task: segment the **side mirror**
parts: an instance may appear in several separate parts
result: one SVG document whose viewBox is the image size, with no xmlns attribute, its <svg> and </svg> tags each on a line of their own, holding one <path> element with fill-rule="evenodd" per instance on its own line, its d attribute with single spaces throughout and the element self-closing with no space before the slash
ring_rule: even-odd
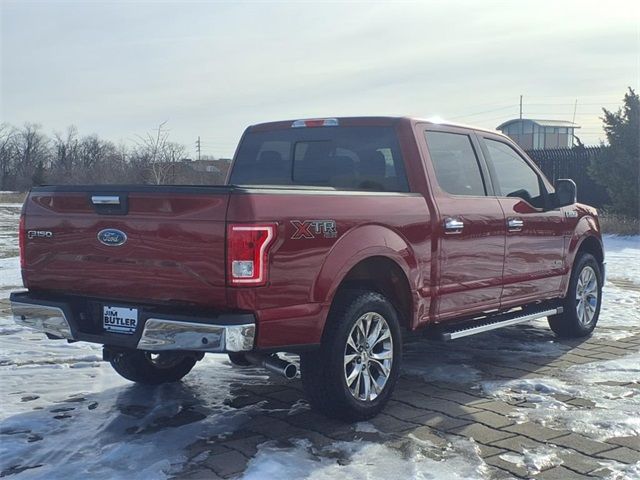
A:
<svg viewBox="0 0 640 480">
<path fill-rule="evenodd" d="M 577 200 L 577 189 L 576 185 L 574 181 L 570 179 L 558 179 L 555 183 L 555 190 L 554 207 L 558 208 L 574 204 Z"/>
</svg>

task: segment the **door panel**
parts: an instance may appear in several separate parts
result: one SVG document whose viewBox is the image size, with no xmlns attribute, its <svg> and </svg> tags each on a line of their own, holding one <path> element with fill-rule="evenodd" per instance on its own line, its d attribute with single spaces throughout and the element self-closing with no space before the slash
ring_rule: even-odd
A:
<svg viewBox="0 0 640 480">
<path fill-rule="evenodd" d="M 499 198 L 500 204 L 504 211 L 507 220 L 519 220 L 523 223 L 521 228 L 513 228 L 507 229 L 504 276 L 504 288 L 502 294 L 502 306 L 504 307 L 548 296 L 557 296 L 565 270 L 563 262 L 564 254 L 563 216 L 561 210 L 555 210 L 543 212 L 536 209 L 523 200 L 514 198 Z"/>
<path fill-rule="evenodd" d="M 493 195 L 486 168 L 478 156 L 479 146 L 472 132 L 453 127 L 429 126 L 421 139 L 425 140 L 426 169 L 438 212 L 434 225 L 434 239 L 437 249 L 436 300 L 433 312 L 437 321 L 478 313 L 499 307 L 504 259 L 505 231 L 504 215 L 497 199 Z"/>
<path fill-rule="evenodd" d="M 502 288 L 503 265 L 505 244 L 505 227 L 504 218 L 498 200 L 493 197 L 469 197 L 449 198 L 439 197 L 438 202 L 440 213 L 439 244 L 439 259 L 438 318 L 443 319 L 480 312 L 499 307 Z M 454 219 L 462 223 L 463 228 L 456 233 L 445 230 L 446 219 Z"/>
<path fill-rule="evenodd" d="M 547 210 L 547 198 L 549 186 L 541 174 L 526 157 L 525 155 L 501 137 L 493 138 L 484 134 L 481 139 L 481 147 L 487 161 L 496 195 L 505 216 L 506 232 L 504 275 L 504 286 L 501 297 L 501 308 L 525 303 L 530 301 L 557 296 L 565 269 L 563 264 L 565 239 L 564 217 L 561 210 Z"/>
</svg>

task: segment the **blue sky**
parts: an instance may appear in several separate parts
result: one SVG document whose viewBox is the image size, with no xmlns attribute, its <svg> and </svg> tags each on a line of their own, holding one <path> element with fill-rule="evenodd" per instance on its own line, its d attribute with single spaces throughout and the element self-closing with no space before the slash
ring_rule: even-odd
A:
<svg viewBox="0 0 640 480">
<path fill-rule="evenodd" d="M 575 99 L 579 100 L 575 120 L 582 126 L 581 137 L 588 144 L 601 138 L 600 106 L 617 107 L 627 86 L 639 86 L 640 1 L 554 1 L 348 2 L 266 1 L 136 2 L 124 1 L 42 2 L 1 0 L 1 119 L 18 126 L 26 122 L 40 123 L 47 132 L 63 131 L 74 123 L 81 133 L 95 133 L 117 141 L 129 142 L 166 120 L 173 140 L 186 144 L 193 154 L 196 137 L 202 137 L 203 153 L 230 157 L 244 128 L 251 123 L 279 119 L 349 115 L 400 115 L 435 116 L 490 128 L 518 114 L 519 95 L 524 94 L 524 113 L 527 117 L 572 120 Z"/>
</svg>

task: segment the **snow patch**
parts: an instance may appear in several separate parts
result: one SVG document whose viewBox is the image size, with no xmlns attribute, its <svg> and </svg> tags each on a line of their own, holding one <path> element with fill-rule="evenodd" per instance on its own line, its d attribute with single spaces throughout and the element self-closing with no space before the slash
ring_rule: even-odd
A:
<svg viewBox="0 0 640 480">
<path fill-rule="evenodd" d="M 22 288 L 22 278 L 20 268 L 20 261 L 19 257 L 11 257 L 7 258 L 0 258 L 0 291 L 4 295 L 0 298 L 8 298 L 8 291 L 4 291 L 11 288 L 16 289 Z"/>
<path fill-rule="evenodd" d="M 17 230 L 22 204 L 12 204 L 2 203 L 0 206 L 0 258 L 12 257 L 18 255 L 18 239 Z"/>
<path fill-rule="evenodd" d="M 631 436 L 640 436 L 640 352 L 617 360 L 597 362 L 573 366 L 561 373 L 559 379 L 543 378 L 482 382 L 482 389 L 487 394 L 505 401 L 524 401 L 528 404 L 527 408 L 517 408 L 519 422 L 533 421 L 552 428 L 567 429 L 600 440 L 616 437 Z"/>
<path fill-rule="evenodd" d="M 593 475 L 597 474 L 606 480 L 638 480 L 640 477 L 640 460 L 634 464 L 626 465 L 611 461 L 600 462 L 602 468 L 590 473 Z"/>
<path fill-rule="evenodd" d="M 606 338 L 617 340 L 630 336 L 640 328 L 640 236 L 620 237 L 607 235 L 603 237 L 605 251 L 606 271 L 606 280 L 603 290 L 603 299 L 599 324 L 594 333 L 597 338 Z"/>
<path fill-rule="evenodd" d="M 546 446 L 531 450 L 523 448 L 523 454 L 511 453 L 506 453 L 499 456 L 501 459 L 514 464 L 519 467 L 526 469 L 530 475 L 534 475 L 551 468 L 563 464 L 562 460 L 558 456 L 558 449 Z"/>
<path fill-rule="evenodd" d="M 279 447 L 274 441 L 262 444 L 256 456 L 250 461 L 243 477 L 246 480 L 261 480 L 267 478 L 302 478 L 312 480 L 330 480 L 341 478 L 373 480 L 377 479 L 386 480 L 390 478 L 433 479 L 470 480 L 490 478 L 490 469 L 481 459 L 477 445 L 472 441 L 464 439 L 456 439 L 450 442 L 446 448 L 442 449 L 414 442 L 395 448 L 382 444 L 361 441 L 351 442 L 339 442 L 317 451 L 308 440 L 292 440 L 293 447 Z"/>
<path fill-rule="evenodd" d="M 378 433 L 378 431 L 376 427 L 372 424 L 368 422 L 360 422 L 356 423 L 354 428 L 356 432 L 369 433 Z"/>
<path fill-rule="evenodd" d="M 179 471 L 186 460 L 186 447 L 198 439 L 231 433 L 250 419 L 246 409 L 235 409 L 225 404 L 233 384 L 266 383 L 264 375 L 252 376 L 251 370 L 233 369 L 223 356 L 207 356 L 183 382 L 152 387 L 132 384 L 119 377 L 107 363 L 96 361 L 95 355 L 77 356 L 75 361 L 67 354 L 60 363 L 13 364 L 0 366 L 3 387 L 0 391 L 0 400 L 3 405 L 0 423 L 0 464 L 4 467 L 36 467 L 21 472 L 18 478 L 163 478 Z M 87 367 L 77 369 L 78 364 Z"/>
</svg>

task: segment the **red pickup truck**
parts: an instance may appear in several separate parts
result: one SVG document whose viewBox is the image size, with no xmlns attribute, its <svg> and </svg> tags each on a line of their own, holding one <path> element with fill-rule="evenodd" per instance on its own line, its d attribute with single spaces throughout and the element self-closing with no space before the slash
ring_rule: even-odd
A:
<svg viewBox="0 0 640 480">
<path fill-rule="evenodd" d="M 571 338 L 590 334 L 598 320 L 604 271 L 604 255 L 596 209 L 576 203 L 576 188 L 572 180 L 560 180 L 553 187 L 523 151 L 508 138 L 492 131 L 409 118 L 365 117 L 283 121 L 250 126 L 242 136 L 226 186 L 40 186 L 32 189 L 24 205 L 19 232 L 23 280 L 26 290 L 10 296 L 16 321 L 44 332 L 50 337 L 104 344 L 104 356 L 124 378 L 153 384 L 180 380 L 206 352 L 227 353 L 234 364 L 258 364 L 292 378 L 298 367 L 277 353 L 299 353 L 302 381 L 311 404 L 326 415 L 349 419 L 366 419 L 380 411 L 390 396 L 399 373 L 402 356 L 401 331 L 419 329 L 446 341 L 546 316 L 555 334 Z"/>
</svg>

